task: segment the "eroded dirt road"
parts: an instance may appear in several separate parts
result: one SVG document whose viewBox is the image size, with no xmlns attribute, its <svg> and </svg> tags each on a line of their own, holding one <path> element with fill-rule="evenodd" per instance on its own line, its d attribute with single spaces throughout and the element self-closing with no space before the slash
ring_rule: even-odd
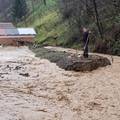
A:
<svg viewBox="0 0 120 120">
<path fill-rule="evenodd" d="M 5 48 L 0 48 L 0 120 L 108 120 L 120 120 L 120 57 L 114 57 L 114 62 L 112 66 L 108 66 L 104 68 L 100 68 L 92 72 L 84 73 L 79 72 L 77 73 L 73 72 L 65 71 L 59 68 L 53 63 L 51 63 L 47 60 L 42 60 L 33 56 L 35 55 L 26 47 L 16 48 L 10 47 Z M 76 52 L 71 50 L 67 50 L 70 52 Z M 64 50 L 62 49 L 53 48 L 59 50 Z"/>
</svg>

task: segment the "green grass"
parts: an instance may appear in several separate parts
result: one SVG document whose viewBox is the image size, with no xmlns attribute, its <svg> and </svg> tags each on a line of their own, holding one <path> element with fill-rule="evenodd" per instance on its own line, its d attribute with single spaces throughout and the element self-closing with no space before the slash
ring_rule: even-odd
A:
<svg viewBox="0 0 120 120">
<path fill-rule="evenodd" d="M 52 35 L 55 33 L 51 32 L 54 30 L 52 30 L 54 26 L 54 24 L 56 21 L 57 17 L 56 13 L 47 13 L 49 14 L 44 16 L 40 19 L 37 19 L 33 24 L 34 28 L 35 27 L 38 34 L 37 35 L 37 40 L 36 38 L 37 41 L 35 42 L 39 43 L 44 41 L 48 39 L 51 35 L 52 33 Z"/>
<path fill-rule="evenodd" d="M 55 51 L 49 50 L 45 48 L 40 47 L 38 48 L 34 48 L 30 47 L 30 48 L 36 55 L 36 57 L 40 57 L 42 59 L 47 59 L 51 61 L 51 62 L 55 62 L 56 63 L 60 60 L 64 58 L 69 56 L 71 54 L 69 53 L 68 53 L 60 51 Z"/>
<path fill-rule="evenodd" d="M 36 29 L 37 33 L 36 39 L 36 43 L 46 45 L 57 45 L 55 44 L 59 45 L 63 43 L 61 42 L 64 42 L 64 34 L 65 34 L 67 30 L 67 26 L 65 24 L 67 23 L 63 22 L 62 21 L 56 11 L 51 11 L 53 12 L 49 12 L 40 18 L 36 19 L 30 26 L 34 27 Z"/>
</svg>

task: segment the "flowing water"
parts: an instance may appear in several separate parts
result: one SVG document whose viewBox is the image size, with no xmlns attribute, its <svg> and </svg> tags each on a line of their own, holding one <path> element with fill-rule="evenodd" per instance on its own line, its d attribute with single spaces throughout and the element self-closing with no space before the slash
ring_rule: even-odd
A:
<svg viewBox="0 0 120 120">
<path fill-rule="evenodd" d="M 5 48 L 0 48 L 0 120 L 105 120 L 109 119 L 110 120 L 120 120 L 120 57 L 113 56 L 114 61 L 112 65 L 90 72 L 84 72 L 86 73 L 78 72 L 66 71 L 60 68 L 55 64 L 43 59 L 37 58 L 35 56 L 27 47 L 19 47 L 21 48 L 13 47 L 7 47 Z M 51 47 L 47 47 L 48 49 L 52 49 L 60 51 L 65 51 L 74 53 L 77 51 L 70 49 L 56 48 Z M 110 59 L 112 57 L 106 56 Z"/>
</svg>

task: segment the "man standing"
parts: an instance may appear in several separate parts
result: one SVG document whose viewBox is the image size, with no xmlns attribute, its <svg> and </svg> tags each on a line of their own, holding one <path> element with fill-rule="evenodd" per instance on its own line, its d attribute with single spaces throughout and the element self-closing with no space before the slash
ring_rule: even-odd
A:
<svg viewBox="0 0 120 120">
<path fill-rule="evenodd" d="M 88 39 L 89 35 L 89 30 L 87 28 L 83 28 L 83 39 L 84 47 L 84 51 L 83 56 L 86 58 L 88 58 L 89 54 L 88 56 L 88 50 L 89 38 Z"/>
</svg>

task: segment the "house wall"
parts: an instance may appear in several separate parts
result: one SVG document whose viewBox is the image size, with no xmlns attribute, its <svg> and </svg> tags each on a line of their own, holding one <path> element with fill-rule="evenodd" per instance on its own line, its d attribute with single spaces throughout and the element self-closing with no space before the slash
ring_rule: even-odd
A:
<svg viewBox="0 0 120 120">
<path fill-rule="evenodd" d="M 19 41 L 20 43 L 21 41 L 24 42 L 33 43 L 34 41 L 34 37 L 28 37 L 30 36 L 26 37 L 16 37 L 18 36 L 14 37 L 8 37 L 10 36 L 5 37 L 2 37 L 1 35 L 0 40 L 0 44 L 2 45 L 6 45 L 17 46 Z"/>
<path fill-rule="evenodd" d="M 16 40 L 11 39 L 7 38 L 0 38 L 0 44 L 3 45 L 9 45 L 16 46 L 17 44 Z"/>
</svg>

